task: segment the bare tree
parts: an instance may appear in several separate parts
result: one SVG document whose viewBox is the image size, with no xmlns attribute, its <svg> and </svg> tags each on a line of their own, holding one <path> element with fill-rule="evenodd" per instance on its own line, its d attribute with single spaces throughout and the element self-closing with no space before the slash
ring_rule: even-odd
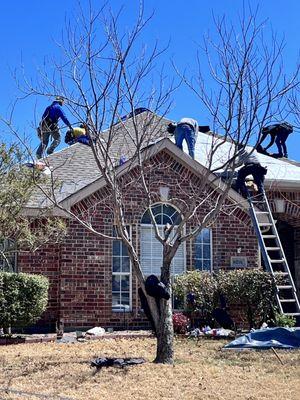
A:
<svg viewBox="0 0 300 400">
<path fill-rule="evenodd" d="M 156 45 L 151 50 L 139 45 L 140 36 L 151 18 L 145 18 L 142 3 L 136 22 L 130 31 L 123 32 L 119 25 L 120 14 L 114 15 L 105 7 L 96 13 L 90 5 L 87 15 L 83 9 L 80 14 L 79 30 L 67 24 L 61 48 L 62 52 L 62 63 L 54 62 L 55 72 L 51 75 L 45 71 L 39 73 L 39 81 L 35 84 L 25 79 L 24 94 L 50 96 L 58 94 L 63 95 L 67 101 L 74 117 L 86 123 L 93 153 L 99 172 L 106 185 L 106 192 L 96 193 L 86 200 L 69 209 L 62 204 L 53 185 L 56 179 L 54 170 L 48 186 L 37 184 L 55 208 L 62 210 L 95 235 L 111 240 L 116 238 L 94 228 L 90 218 L 96 205 L 108 200 L 114 217 L 118 238 L 125 243 L 137 279 L 148 301 L 157 337 L 156 362 L 173 364 L 172 300 L 159 299 L 159 303 L 145 291 L 145 278 L 136 245 L 131 239 L 127 227 L 126 195 L 134 188 L 143 194 L 144 204 L 149 213 L 156 239 L 162 244 L 163 254 L 160 279 L 172 294 L 171 263 L 180 245 L 193 238 L 205 227 L 210 226 L 221 212 L 231 213 L 237 206 L 238 198 L 228 200 L 232 179 L 225 183 L 214 173 L 222 171 L 234 172 L 236 168 L 237 144 L 248 145 L 256 134 L 253 144 L 258 140 L 261 126 L 278 112 L 284 104 L 284 96 L 296 83 L 296 77 L 286 81 L 283 75 L 283 67 L 278 65 L 283 45 L 274 41 L 272 47 L 264 45 L 261 35 L 264 24 L 257 24 L 255 14 L 241 16 L 239 29 L 227 26 L 224 19 L 214 21 L 219 42 L 212 42 L 207 36 L 204 51 L 210 66 L 211 87 L 207 88 L 201 69 L 202 60 L 199 56 L 199 75 L 190 81 L 184 74 L 183 79 L 212 114 L 214 131 L 220 134 L 211 133 L 209 150 L 206 156 L 205 168 L 198 164 L 198 178 L 188 169 L 177 164 L 171 156 L 156 154 L 149 143 L 165 134 L 162 130 L 163 119 L 170 106 L 170 101 L 174 88 L 173 81 L 168 86 L 163 72 L 158 73 L 156 64 L 163 53 Z M 175 176 L 176 195 L 168 199 L 168 203 L 176 206 L 181 217 L 161 230 L 154 212 L 155 204 L 159 200 L 158 187 L 166 182 L 165 178 L 170 172 Z M 113 145 L 121 142 L 128 146 L 128 162 L 119 169 L 116 164 L 120 155 Z M 216 163 L 217 156 L 224 143 L 230 143 L 231 148 L 225 159 Z M 134 111 L 141 103 L 153 112 L 144 113 L 141 119 Z M 130 122 L 120 118 L 125 113 L 131 116 Z M 185 227 L 189 224 L 194 227 L 186 231 Z"/>
</svg>

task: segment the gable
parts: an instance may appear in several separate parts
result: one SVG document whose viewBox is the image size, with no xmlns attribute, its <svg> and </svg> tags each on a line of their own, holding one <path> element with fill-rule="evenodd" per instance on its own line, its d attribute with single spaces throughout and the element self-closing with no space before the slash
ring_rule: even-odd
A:
<svg viewBox="0 0 300 400">
<path fill-rule="evenodd" d="M 171 203 L 179 208 L 184 207 L 184 203 L 189 206 L 194 202 L 204 202 L 201 207 L 203 211 L 208 207 L 212 208 L 216 201 L 218 194 L 227 187 L 221 180 L 180 150 L 171 142 L 167 138 L 145 150 L 145 173 L 147 184 L 151 189 L 152 202 L 161 202 L 160 187 L 169 187 L 169 194 Z M 109 201 L 111 193 L 107 187 L 104 179 L 100 178 L 99 180 L 92 183 L 87 187 L 81 190 L 62 202 L 63 207 L 81 212 L 90 208 L 94 208 L 96 203 L 103 203 Z M 143 191 L 136 165 L 129 163 L 118 168 L 119 185 L 125 189 L 122 195 L 122 200 L 126 208 L 128 205 L 132 206 L 137 196 L 140 198 L 139 202 L 144 202 L 144 209 L 147 209 L 146 195 L 140 196 Z M 231 203 L 232 210 L 232 214 L 237 215 L 239 219 L 248 218 L 248 205 L 246 201 L 231 188 L 229 191 L 229 199 L 225 202 L 227 209 Z M 208 198 L 205 205 L 205 197 L 209 197 Z M 144 197 L 144 201 L 140 199 Z"/>
</svg>

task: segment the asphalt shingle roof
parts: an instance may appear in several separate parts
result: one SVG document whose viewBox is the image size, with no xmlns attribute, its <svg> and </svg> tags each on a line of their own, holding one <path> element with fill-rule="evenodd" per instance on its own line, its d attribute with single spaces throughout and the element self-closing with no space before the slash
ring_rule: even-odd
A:
<svg viewBox="0 0 300 400">
<path fill-rule="evenodd" d="M 50 166 L 53 173 L 53 178 L 58 184 L 55 192 L 58 200 L 61 201 L 81 189 L 98 179 L 101 175 L 98 168 L 91 147 L 77 143 L 47 157 L 47 162 Z M 297 163 L 273 158 L 266 155 L 258 154 L 261 164 L 268 167 L 268 173 L 266 177 L 266 181 L 286 184 L 289 182 L 299 183 L 300 189 L 300 167 Z M 114 138 L 111 146 L 110 153 L 114 159 L 117 166 L 120 156 L 123 155 L 129 160 L 135 153 L 135 137 L 134 120 L 131 118 L 126 121 L 118 124 L 114 126 Z M 158 139 L 162 139 L 168 136 L 166 129 L 170 120 L 156 116 L 150 112 L 144 112 L 141 114 L 137 115 L 135 119 L 139 133 L 144 132 L 147 139 L 146 144 L 151 140 Z M 209 133 L 199 133 L 197 138 L 195 152 L 195 160 L 207 167 L 212 144 L 218 143 L 221 139 Z M 212 168 L 219 167 L 226 161 L 230 155 L 233 149 L 232 143 L 228 142 L 224 142 L 218 149 L 214 155 L 212 164 Z M 49 201 L 41 191 L 37 189 L 33 194 L 27 206 L 35 208 L 44 207 L 50 205 Z M 109 136 L 107 131 L 100 133 L 102 139 L 106 144 Z M 185 142 L 183 146 L 185 152 L 188 153 Z M 174 142 L 174 137 L 169 138 Z"/>
<path fill-rule="evenodd" d="M 52 181 L 54 181 L 56 200 L 61 201 L 101 177 L 101 175 L 91 148 L 86 145 L 76 143 L 48 156 L 45 161 L 52 171 Z M 116 166 L 122 154 L 128 160 L 134 155 L 136 147 L 134 142 L 136 131 L 133 124 L 132 118 L 114 126 L 113 139 L 109 152 Z M 167 136 L 166 127 L 170 121 L 145 111 L 144 113 L 136 116 L 137 131 L 145 133 L 145 143 L 148 144 L 153 139 Z M 51 205 L 51 203 L 38 187 L 32 195 L 26 207 L 33 208 L 46 207 Z M 109 136 L 109 131 L 107 130 L 100 133 L 103 143 L 107 143 Z M 52 184 L 49 177 L 48 185 L 43 186 L 50 191 Z"/>
</svg>

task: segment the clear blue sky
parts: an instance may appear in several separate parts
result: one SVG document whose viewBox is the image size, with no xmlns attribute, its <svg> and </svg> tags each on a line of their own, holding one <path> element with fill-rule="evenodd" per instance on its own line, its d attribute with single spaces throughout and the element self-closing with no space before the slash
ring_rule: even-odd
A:
<svg viewBox="0 0 300 400">
<path fill-rule="evenodd" d="M 49 1 L 33 0 L 11 0 L 1 1 L 0 6 L 1 23 L 0 28 L 1 41 L 0 46 L 0 68 L 1 72 L 0 89 L 0 115 L 6 115 L 9 106 L 18 94 L 15 82 L 11 75 L 12 71 L 23 63 L 28 76 L 34 76 L 38 67 L 42 65 L 45 56 L 56 56 L 59 51 L 55 43 L 60 37 L 64 26 L 65 18 L 72 18 L 77 0 L 53 0 Z M 163 46 L 170 40 L 170 46 L 164 56 L 167 64 L 171 58 L 180 66 L 186 65 L 192 69 L 194 65 L 197 43 L 201 43 L 203 34 L 212 27 L 212 12 L 216 15 L 225 15 L 235 20 L 243 4 L 242 0 L 214 0 L 210 2 L 203 0 L 145 0 L 146 12 L 155 11 L 154 18 L 144 34 L 144 40 L 158 39 Z M 300 47 L 299 34 L 300 2 L 296 0 L 253 0 L 250 5 L 259 4 L 260 8 L 259 15 L 261 19 L 268 18 L 270 25 L 277 34 L 285 37 L 286 45 L 284 52 L 287 70 L 293 68 L 297 60 Z M 34 100 L 28 100 L 18 105 L 15 116 L 15 123 L 19 129 L 31 135 L 33 148 L 38 144 L 33 127 L 35 117 L 39 118 L 48 103 L 46 99 L 41 97 Z M 202 107 L 190 92 L 182 88 L 174 96 L 174 105 L 168 117 L 175 120 L 184 116 L 190 116 L 196 118 L 200 124 L 209 124 L 208 116 L 204 112 Z M 109 4 L 116 10 L 124 4 L 128 22 L 136 12 L 138 5 L 138 0 L 108 0 Z M 300 161 L 300 133 L 296 132 L 288 138 L 289 157 Z M 1 135 L 6 138 L 5 130 L 1 127 Z M 82 4 L 86 4 L 88 0 L 82 0 Z"/>
</svg>

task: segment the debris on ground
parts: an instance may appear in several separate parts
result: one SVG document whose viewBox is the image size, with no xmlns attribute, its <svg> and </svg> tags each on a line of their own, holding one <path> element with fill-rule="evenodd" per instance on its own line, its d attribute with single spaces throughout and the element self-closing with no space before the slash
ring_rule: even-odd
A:
<svg viewBox="0 0 300 400">
<path fill-rule="evenodd" d="M 189 333 L 188 337 L 192 338 L 207 337 L 216 337 L 220 338 L 235 337 L 235 332 L 229 329 L 220 328 L 214 329 L 212 329 L 208 326 L 206 326 L 201 329 L 197 328 L 193 330 Z"/>
<path fill-rule="evenodd" d="M 105 334 L 105 329 L 101 327 L 95 327 L 86 331 L 86 335 L 101 336 Z"/>
<path fill-rule="evenodd" d="M 111 358 L 101 357 L 91 361 L 91 366 L 100 369 L 104 367 L 112 367 L 123 368 L 127 366 L 129 366 L 138 365 L 146 362 L 146 360 L 142 358 Z"/>
</svg>

